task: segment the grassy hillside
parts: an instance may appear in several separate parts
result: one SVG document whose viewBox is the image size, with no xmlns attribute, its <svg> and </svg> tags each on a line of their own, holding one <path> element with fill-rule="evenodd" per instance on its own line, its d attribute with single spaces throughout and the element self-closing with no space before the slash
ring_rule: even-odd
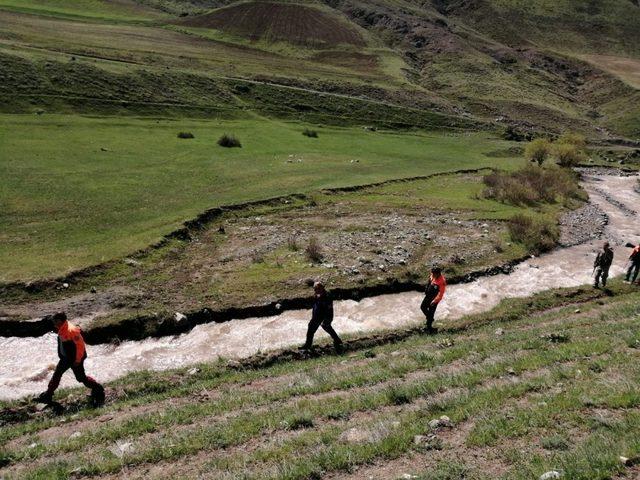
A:
<svg viewBox="0 0 640 480">
<path fill-rule="evenodd" d="M 0 118 L 0 140 L 3 152 L 1 181 L 6 205 L 0 218 L 2 234 L 0 253 L 3 264 L 2 281 L 57 275 L 67 271 L 127 254 L 146 245 L 206 209 L 216 206 L 333 186 L 342 186 L 483 166 L 514 166 L 519 162 L 512 158 L 488 157 L 484 153 L 505 149 L 508 143 L 482 134 L 467 135 L 377 132 L 366 131 L 360 128 L 317 127 L 319 138 L 311 139 L 302 135 L 303 125 L 262 119 L 237 121 L 161 120 L 122 118 L 90 118 L 71 116 L 25 116 L 5 115 Z M 244 145 L 239 149 L 228 149 L 217 146 L 216 141 L 225 132 L 236 135 Z M 196 139 L 184 140 L 176 137 L 181 130 L 193 133 Z M 287 163 L 290 156 L 302 159 L 301 163 Z"/>
<path fill-rule="evenodd" d="M 102 410 L 85 409 L 81 390 L 67 390 L 58 395 L 68 410 L 58 417 L 48 413 L 33 414 L 21 401 L 2 405 L 16 409 L 2 413 L 0 473 L 5 478 L 165 478 L 172 476 L 261 479 L 358 478 L 484 479 L 495 478 L 531 480 L 552 469 L 573 480 L 635 478 L 637 467 L 625 467 L 617 458 L 622 455 L 635 461 L 640 453 L 636 432 L 640 429 L 638 349 L 640 334 L 637 323 L 639 293 L 631 287 L 614 284 L 611 297 L 591 290 L 566 290 L 503 303 L 492 312 L 445 326 L 452 329 L 431 338 L 415 332 L 382 335 L 368 340 L 351 339 L 346 357 L 329 355 L 301 360 L 296 352 L 260 356 L 244 364 L 236 362 L 201 365 L 196 371 L 140 372 L 108 384 L 108 402 Z M 443 426 L 429 423 L 445 414 L 451 421 Z"/>
<path fill-rule="evenodd" d="M 486 130 L 498 132 L 509 124 L 523 130 L 560 132 L 567 129 L 583 130 L 594 137 L 638 136 L 640 128 L 634 75 L 637 6 L 621 0 L 581 10 L 570 2 L 537 2 L 535 8 L 513 1 L 356 2 L 348 1 L 230 5 L 228 1 L 116 0 L 30 0 L 26 2 L 0 0 L 0 85 L 1 137 L 9 208 L 2 213 L 3 259 L 11 256 L 1 280 L 53 274 L 119 256 L 141 247 L 208 206 L 332 185 L 356 183 L 462 168 L 503 164 L 480 153 L 505 148 L 483 135 L 449 138 L 438 135 L 437 146 L 420 136 L 371 134 L 360 127 L 376 126 L 397 131 Z M 216 152 L 226 163 L 201 165 L 223 129 L 233 129 L 246 144 L 240 152 Z M 323 166 L 306 164 L 293 175 L 281 164 L 270 171 L 266 164 L 275 157 L 299 153 L 323 160 Z M 329 128 L 312 147 L 298 132 L 313 124 Z M 181 129 L 194 129 L 195 142 L 177 141 Z M 356 175 L 343 160 L 361 159 Z M 574 48 L 571 38 L 586 35 L 581 49 Z M 309 20 L 318 28 L 302 28 Z M 363 172 L 366 162 L 376 165 Z M 105 116 L 90 119 L 76 115 Z"/>
</svg>

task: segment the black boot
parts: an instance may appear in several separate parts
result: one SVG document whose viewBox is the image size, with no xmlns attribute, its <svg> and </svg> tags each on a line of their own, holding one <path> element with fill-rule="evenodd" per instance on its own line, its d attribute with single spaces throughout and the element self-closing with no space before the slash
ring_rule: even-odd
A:
<svg viewBox="0 0 640 480">
<path fill-rule="evenodd" d="M 104 404 L 105 398 L 105 392 L 104 387 L 100 386 L 95 388 L 94 388 L 91 393 L 90 398 L 91 401 L 94 406 L 100 406 Z"/>
<path fill-rule="evenodd" d="M 40 403 L 51 404 L 53 400 L 53 394 L 48 391 L 45 391 L 36 397 L 36 401 Z"/>
</svg>

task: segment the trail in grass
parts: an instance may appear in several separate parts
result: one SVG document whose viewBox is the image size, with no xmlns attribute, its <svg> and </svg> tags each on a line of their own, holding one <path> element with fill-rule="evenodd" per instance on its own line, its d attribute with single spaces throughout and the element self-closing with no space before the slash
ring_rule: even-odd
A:
<svg viewBox="0 0 640 480">
<path fill-rule="evenodd" d="M 108 381 L 132 371 L 144 369 L 163 370 L 216 359 L 221 356 L 230 358 L 245 357 L 263 351 L 303 343 L 309 311 L 288 311 L 278 316 L 233 321 L 222 324 L 200 325 L 185 335 L 111 345 L 91 346 L 86 370 L 99 374 L 99 379 Z M 491 309 L 504 298 L 523 297 L 552 288 L 577 286 L 591 282 L 592 262 L 601 240 L 555 251 L 522 263 L 510 274 L 502 274 L 465 284 L 451 286 L 437 313 L 440 322 Z M 615 247 L 616 258 L 611 271 L 612 276 L 623 273 L 628 252 L 624 247 L 625 242 L 637 243 L 640 236 L 636 207 L 640 196 L 634 189 L 638 177 L 600 176 L 586 176 L 584 183 L 592 201 L 608 215 L 609 223 L 604 234 Z M 15 398 L 44 390 L 49 373 L 45 367 L 55 361 L 55 340 L 53 334 L 37 338 L 4 338 L 0 340 L 0 398 Z M 422 297 L 418 292 L 371 297 L 360 301 L 336 301 L 336 329 L 343 333 L 358 333 L 416 325 L 424 320 L 418 306 Z M 63 380 L 63 386 L 74 385 L 73 375 L 67 375 Z M 28 357 L 14 353 L 29 351 Z M 326 336 L 320 331 L 318 338 Z"/>
</svg>

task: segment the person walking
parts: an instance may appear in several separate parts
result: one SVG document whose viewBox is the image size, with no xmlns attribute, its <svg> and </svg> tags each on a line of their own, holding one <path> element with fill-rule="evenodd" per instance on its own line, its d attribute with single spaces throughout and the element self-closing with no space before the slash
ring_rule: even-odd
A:
<svg viewBox="0 0 640 480">
<path fill-rule="evenodd" d="M 82 336 L 81 329 L 67 320 L 67 315 L 63 312 L 59 312 L 54 314 L 51 318 L 53 329 L 57 332 L 58 350 L 59 361 L 46 391 L 39 395 L 37 399 L 45 403 L 52 403 L 53 395 L 58 386 L 63 375 L 68 369 L 72 370 L 78 382 L 91 389 L 91 396 L 90 396 L 95 406 L 104 403 L 105 393 L 103 386 L 94 379 L 86 375 L 84 368 L 84 362 L 87 356 L 84 340 Z"/>
<path fill-rule="evenodd" d="M 607 286 L 606 285 L 610 267 L 613 261 L 614 253 L 610 246 L 609 242 L 605 242 L 603 245 L 603 249 L 598 253 L 594 262 L 595 277 L 594 288 L 598 288 L 601 280 L 603 288 Z"/>
<path fill-rule="evenodd" d="M 636 282 L 640 269 L 640 245 L 636 245 L 633 249 L 631 255 L 629 256 L 629 260 L 631 263 L 628 269 L 626 274 L 625 281 L 633 283 Z"/>
<path fill-rule="evenodd" d="M 420 307 L 426 318 L 426 332 L 432 334 L 437 333 L 437 329 L 433 327 L 434 318 L 435 312 L 439 303 L 442 299 L 446 290 L 446 280 L 440 267 L 435 266 L 431 269 L 430 274 L 429 281 L 425 288 L 425 296 Z"/>
<path fill-rule="evenodd" d="M 332 323 L 334 314 L 333 309 L 333 302 L 329 294 L 322 283 L 317 282 L 313 284 L 314 294 L 314 303 L 312 309 L 312 317 L 308 325 L 305 344 L 298 349 L 303 350 L 309 350 L 312 348 L 314 336 L 320 326 L 330 335 L 333 341 L 336 351 L 342 352 L 343 342 L 331 325 Z"/>
</svg>

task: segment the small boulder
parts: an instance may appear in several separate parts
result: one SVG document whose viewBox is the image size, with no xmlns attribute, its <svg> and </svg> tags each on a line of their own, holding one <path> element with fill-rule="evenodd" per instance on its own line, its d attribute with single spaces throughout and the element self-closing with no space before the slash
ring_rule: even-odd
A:
<svg viewBox="0 0 640 480">
<path fill-rule="evenodd" d="M 186 321 L 187 320 L 187 316 L 179 312 L 175 312 L 174 317 L 174 321 L 175 319 L 176 323 L 181 323 Z"/>
<path fill-rule="evenodd" d="M 496 328 L 495 334 L 496 336 L 500 336 L 504 335 L 504 330 L 502 328 L 498 328 L 497 330 Z"/>
<path fill-rule="evenodd" d="M 554 471 L 549 471 L 543 474 L 539 477 L 539 480 L 550 480 L 557 479 L 561 478 L 562 474 L 560 472 L 553 470 Z"/>
</svg>

